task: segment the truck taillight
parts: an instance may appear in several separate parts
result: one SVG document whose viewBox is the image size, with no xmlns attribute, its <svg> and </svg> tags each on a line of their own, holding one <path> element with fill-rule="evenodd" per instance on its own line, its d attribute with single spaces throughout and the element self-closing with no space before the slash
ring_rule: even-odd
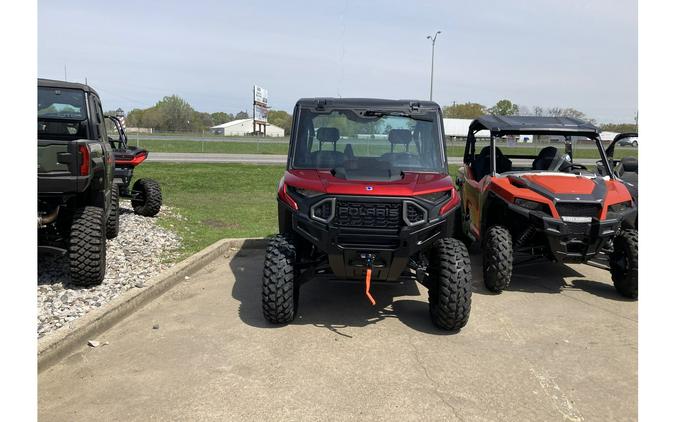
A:
<svg viewBox="0 0 675 422">
<path fill-rule="evenodd" d="M 79 146 L 79 151 L 81 160 L 80 169 L 80 175 L 83 176 L 89 175 L 90 169 L 90 152 L 88 146 L 85 144 Z"/>
</svg>

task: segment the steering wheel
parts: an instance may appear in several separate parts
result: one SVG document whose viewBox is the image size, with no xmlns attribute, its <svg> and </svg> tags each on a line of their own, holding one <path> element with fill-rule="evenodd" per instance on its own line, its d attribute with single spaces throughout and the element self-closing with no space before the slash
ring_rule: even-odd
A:
<svg viewBox="0 0 675 422">
<path fill-rule="evenodd" d="M 584 170 L 588 171 L 587 167 L 581 164 L 566 162 L 565 164 L 561 166 L 560 171 L 563 172 L 572 172 L 575 170 Z"/>
</svg>

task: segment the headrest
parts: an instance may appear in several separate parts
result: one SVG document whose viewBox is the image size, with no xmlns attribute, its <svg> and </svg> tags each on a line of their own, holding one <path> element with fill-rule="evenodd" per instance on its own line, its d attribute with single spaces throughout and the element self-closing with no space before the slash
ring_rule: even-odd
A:
<svg viewBox="0 0 675 422">
<path fill-rule="evenodd" d="M 340 136 L 338 128 L 328 127 L 322 127 L 317 130 L 317 139 L 321 142 L 332 142 L 334 143 L 338 141 Z"/>
<path fill-rule="evenodd" d="M 490 145 L 483 147 L 479 154 L 479 156 L 489 156 L 490 154 Z M 499 147 L 495 147 L 497 157 L 503 156 L 503 154 Z"/>
<path fill-rule="evenodd" d="M 629 172 L 637 172 L 638 170 L 638 159 L 633 157 L 625 157 L 621 159 L 621 163 L 623 167 L 623 170 Z"/>
<path fill-rule="evenodd" d="M 391 144 L 397 144 L 408 145 L 412 140 L 412 135 L 410 130 L 406 129 L 391 129 L 388 135 L 388 139 Z"/>
<path fill-rule="evenodd" d="M 558 154 L 558 149 L 555 147 L 551 146 L 547 146 L 540 151 L 538 155 L 538 158 L 553 158 L 557 156 Z"/>
</svg>

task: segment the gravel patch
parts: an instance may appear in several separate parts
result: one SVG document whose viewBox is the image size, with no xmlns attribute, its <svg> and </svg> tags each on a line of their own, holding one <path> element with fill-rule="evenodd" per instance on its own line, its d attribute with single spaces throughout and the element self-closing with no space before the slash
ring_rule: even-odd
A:
<svg viewBox="0 0 675 422">
<path fill-rule="evenodd" d="M 102 285 L 86 288 L 71 285 L 67 256 L 45 253 L 38 253 L 38 283 L 37 288 L 38 316 L 37 333 L 39 338 L 55 330 L 68 325 L 91 310 L 100 307 L 127 290 L 134 288 L 144 288 L 147 280 L 173 265 L 173 261 L 179 254 L 180 240 L 179 236 L 158 226 L 155 218 L 151 218 L 135 215 L 128 200 L 120 200 L 120 233 L 114 240 L 107 240 L 106 275 Z M 177 215 L 171 208 L 163 206 L 158 216 Z"/>
</svg>

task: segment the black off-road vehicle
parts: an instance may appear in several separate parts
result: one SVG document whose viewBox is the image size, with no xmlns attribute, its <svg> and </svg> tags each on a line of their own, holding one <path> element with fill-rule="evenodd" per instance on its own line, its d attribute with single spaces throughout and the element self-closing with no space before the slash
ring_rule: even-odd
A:
<svg viewBox="0 0 675 422">
<path fill-rule="evenodd" d="M 84 286 L 96 285 L 102 282 L 105 274 L 106 250 L 106 238 L 111 239 L 117 236 L 119 229 L 119 191 L 113 180 L 113 153 L 107 137 L 103 112 L 98 94 L 89 86 L 77 83 L 38 79 L 38 245 L 43 249 L 67 250 L 69 258 L 72 283 Z"/>
<path fill-rule="evenodd" d="M 483 116 L 470 124 L 464 156 L 464 165 L 460 170 L 457 182 L 462 194 L 463 230 L 465 238 L 480 241 L 483 251 L 483 278 L 487 289 L 498 293 L 509 287 L 514 266 L 534 258 L 543 257 L 560 262 L 586 263 L 600 255 L 607 255 L 614 285 L 621 295 L 631 298 L 638 298 L 638 236 L 636 228 L 637 207 L 626 186 L 614 173 L 615 165 L 607 156 L 600 139 L 600 129 L 588 123 L 572 118 L 509 116 Z M 500 148 L 496 144 L 500 138 L 529 135 L 539 139 L 524 149 L 516 146 Z M 574 144 L 588 152 L 595 152 L 596 159 L 574 160 Z M 490 142 L 478 152 L 476 146 L 478 133 L 488 133 Z M 548 141 L 549 137 L 565 139 L 564 144 L 551 145 Z M 538 154 L 528 152 L 535 146 Z"/>
<path fill-rule="evenodd" d="M 370 293 L 371 280 L 394 282 L 407 279 L 416 280 L 428 288 L 431 320 L 440 328 L 456 331 L 468 322 L 471 299 L 471 269 L 467 248 L 453 237 L 460 202 L 447 168 L 441 110 L 436 103 L 425 101 L 357 99 L 310 98 L 299 100 L 294 109 L 287 169 L 278 186 L 278 204 L 279 234 L 272 239 L 267 249 L 262 284 L 262 307 L 265 318 L 272 323 L 288 323 L 296 317 L 301 283 L 313 279 L 363 280 L 367 297 L 374 305 L 376 295 Z"/>
<path fill-rule="evenodd" d="M 130 198 L 132 207 L 136 214 L 149 217 L 155 216 L 160 211 L 162 203 L 162 195 L 159 183 L 152 179 L 146 178 L 138 179 L 130 190 L 130 186 L 135 167 L 141 164 L 148 156 L 148 151 L 138 147 L 129 145 L 125 129 L 119 119 L 114 116 L 105 116 L 111 124 L 109 141 L 113 149 L 115 165 L 114 172 L 114 180 L 119 188 L 120 196 Z"/>
</svg>

